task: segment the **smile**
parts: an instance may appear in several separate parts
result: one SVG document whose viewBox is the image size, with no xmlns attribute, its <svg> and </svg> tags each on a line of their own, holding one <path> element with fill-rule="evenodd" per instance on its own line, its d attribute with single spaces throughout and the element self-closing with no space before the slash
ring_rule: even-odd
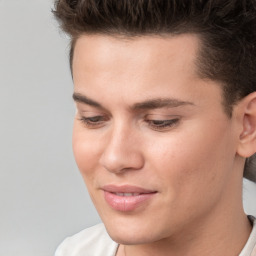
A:
<svg viewBox="0 0 256 256">
<path fill-rule="evenodd" d="M 137 196 L 141 194 L 137 193 L 114 193 L 115 195 L 120 196 L 130 197 L 131 196 Z"/>
<path fill-rule="evenodd" d="M 117 211 L 126 212 L 134 211 L 134 210 L 143 205 L 151 199 L 157 194 L 157 191 L 153 191 L 133 186 L 116 186 L 110 185 L 112 186 L 106 186 L 103 188 L 104 194 L 104 198 L 108 205 L 113 209 Z"/>
</svg>

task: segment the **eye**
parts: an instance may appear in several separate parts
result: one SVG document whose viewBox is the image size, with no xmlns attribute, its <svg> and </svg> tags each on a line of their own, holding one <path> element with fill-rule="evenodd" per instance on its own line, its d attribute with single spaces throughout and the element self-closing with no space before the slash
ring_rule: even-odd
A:
<svg viewBox="0 0 256 256">
<path fill-rule="evenodd" d="M 164 131 L 174 127 L 174 126 L 178 124 L 179 120 L 179 118 L 173 118 L 175 119 L 161 120 L 148 120 L 150 119 L 146 120 L 146 121 L 150 128 L 152 128 L 154 130 L 160 131 Z"/>
<path fill-rule="evenodd" d="M 107 118 L 103 116 L 97 116 L 85 117 L 83 116 L 78 119 L 82 122 L 82 125 L 83 123 L 86 127 L 91 128 L 97 128 L 102 127 L 107 120 Z"/>
</svg>

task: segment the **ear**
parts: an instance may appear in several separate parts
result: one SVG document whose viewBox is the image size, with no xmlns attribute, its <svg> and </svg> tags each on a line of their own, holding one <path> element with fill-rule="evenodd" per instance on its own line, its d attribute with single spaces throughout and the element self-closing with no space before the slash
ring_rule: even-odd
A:
<svg viewBox="0 0 256 256">
<path fill-rule="evenodd" d="M 240 132 L 239 138 L 239 142 L 237 150 L 238 155 L 243 156 L 241 157 L 247 158 L 253 155 L 256 151 L 256 92 L 253 92 L 247 96 L 238 103 L 238 107 L 240 110 L 242 126 L 242 132 Z"/>
</svg>

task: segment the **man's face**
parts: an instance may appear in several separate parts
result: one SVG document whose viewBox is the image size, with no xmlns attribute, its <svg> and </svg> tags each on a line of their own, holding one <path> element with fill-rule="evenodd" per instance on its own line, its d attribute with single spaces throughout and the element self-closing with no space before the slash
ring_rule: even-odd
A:
<svg viewBox="0 0 256 256">
<path fill-rule="evenodd" d="M 199 221 L 207 220 L 223 210 L 231 193 L 236 157 L 236 134 L 234 120 L 227 117 L 223 110 L 221 86 L 214 82 L 200 79 L 197 75 L 195 61 L 199 44 L 198 37 L 191 35 L 183 35 L 163 38 L 151 36 L 131 39 L 121 39 L 100 35 L 90 35 L 79 38 L 75 48 L 73 65 L 74 89 L 77 111 L 74 123 L 73 143 L 74 155 L 89 192 L 97 210 L 112 238 L 120 243 L 129 244 L 145 243 L 159 240 L 179 234 L 189 228 L 199 228 Z"/>
</svg>

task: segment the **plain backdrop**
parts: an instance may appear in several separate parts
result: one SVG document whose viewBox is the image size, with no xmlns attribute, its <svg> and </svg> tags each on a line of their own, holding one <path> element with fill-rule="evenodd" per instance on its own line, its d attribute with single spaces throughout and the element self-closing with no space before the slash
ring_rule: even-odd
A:
<svg viewBox="0 0 256 256">
<path fill-rule="evenodd" d="M 59 30 L 51 12 L 53 4 L 52 0 L 0 0 L 0 256 L 51 256 L 60 242 L 67 236 L 71 235 L 87 227 L 100 222 L 99 218 L 90 200 L 73 158 L 71 146 L 72 122 L 74 111 L 74 107 L 71 96 L 73 87 L 68 64 L 68 38 Z M 246 212 L 256 215 L 256 187 L 253 183 L 245 181 L 244 200 Z"/>
</svg>

